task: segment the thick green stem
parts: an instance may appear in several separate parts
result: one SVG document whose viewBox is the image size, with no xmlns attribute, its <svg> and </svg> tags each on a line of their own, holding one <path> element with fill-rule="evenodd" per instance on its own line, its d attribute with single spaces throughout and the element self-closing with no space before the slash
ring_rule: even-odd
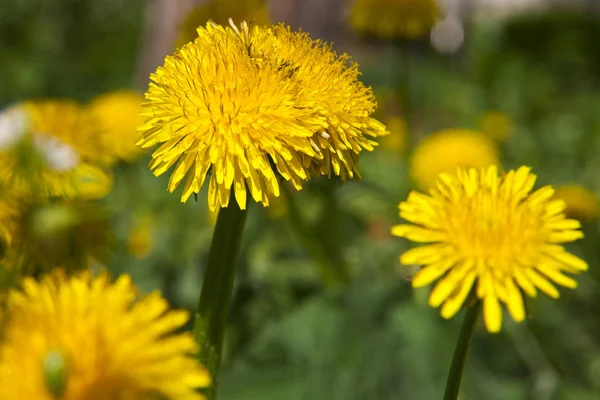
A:
<svg viewBox="0 0 600 400">
<path fill-rule="evenodd" d="M 444 397 L 444 400 L 456 400 L 458 397 L 460 387 L 465 363 L 468 353 L 472 336 L 480 311 L 481 305 L 479 300 L 472 306 L 467 308 L 463 323 L 456 346 L 447 380 Z"/>
<path fill-rule="evenodd" d="M 287 201 L 289 221 L 298 238 L 304 247 L 319 267 L 322 278 L 325 283 L 330 286 L 336 286 L 347 282 L 349 278 L 344 265 L 340 262 L 333 261 L 323 246 L 318 240 L 312 229 L 307 223 L 302 215 L 293 195 L 290 190 L 286 185 L 282 185 L 282 191 L 285 196 Z"/>
<path fill-rule="evenodd" d="M 221 209 L 218 215 L 216 224 L 208 257 L 208 261 L 193 330 L 195 339 L 198 343 L 200 350 L 198 356 L 199 360 L 206 366 L 212 378 L 212 386 L 207 390 L 208 399 L 214 399 L 216 394 L 226 322 L 233 291 L 235 272 L 239 255 L 243 230 L 247 214 L 246 210 L 241 210 L 235 201 L 230 201 L 228 207 Z"/>
</svg>

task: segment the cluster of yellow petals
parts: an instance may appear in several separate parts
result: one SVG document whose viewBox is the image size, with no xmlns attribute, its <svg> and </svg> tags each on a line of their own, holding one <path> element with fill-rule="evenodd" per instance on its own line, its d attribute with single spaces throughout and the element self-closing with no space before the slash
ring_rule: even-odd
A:
<svg viewBox="0 0 600 400">
<path fill-rule="evenodd" d="M 439 173 L 454 173 L 458 167 L 465 167 L 480 168 L 499 164 L 500 156 L 496 143 L 490 138 L 477 131 L 465 129 L 447 129 L 432 133 L 419 142 L 415 148 L 409 164 L 410 176 L 416 186 L 421 190 L 426 191 L 436 183 Z"/>
<path fill-rule="evenodd" d="M 197 349 L 191 333 L 173 333 L 185 324 L 189 317 L 188 312 L 169 310 L 166 300 L 157 292 L 141 297 L 128 276 L 122 276 L 112 284 L 106 273 L 94 278 L 89 272 L 70 278 L 56 272 L 38 281 L 26 277 L 22 283 L 23 291 L 15 290 L 9 295 L 3 340 L 0 346 L 0 398 L 7 400 L 35 399 L 40 400 L 88 400 L 92 399 L 139 400 L 145 399 L 200 400 L 205 398 L 195 390 L 207 386 L 210 380 L 204 368 L 198 364 L 192 355 Z"/>
<path fill-rule="evenodd" d="M 485 325 L 491 333 L 501 329 L 502 313 L 500 303 L 505 303 L 513 319 L 518 322 L 525 318 L 523 293 L 534 298 L 539 290 L 553 298 L 560 297 L 554 283 L 569 288 L 576 288 L 576 281 L 563 273 L 578 273 L 587 269 L 587 264 L 579 258 L 567 252 L 561 244 L 574 241 L 582 237 L 579 221 L 565 218 L 565 202 L 553 198 L 554 190 L 549 185 L 532 191 L 537 177 L 526 166 L 499 176 L 496 166 L 479 169 L 458 169 L 457 175 L 441 174 L 436 185 L 426 194 L 412 192 L 406 201 L 400 204 L 400 216 L 410 223 L 393 227 L 392 233 L 415 242 L 427 244 L 408 251 L 401 256 L 401 263 L 407 265 L 417 264 L 423 266 L 412 278 L 413 287 L 423 287 L 439 279 L 430 295 L 429 304 L 434 307 L 441 307 L 441 316 L 451 318 L 461 307 L 475 286 L 476 297 L 482 300 Z"/>
<path fill-rule="evenodd" d="M 428 35 L 440 17 L 440 10 L 436 0 L 355 0 L 350 13 L 350 23 L 353 28 L 360 32 L 386 39 L 399 38 L 417 39 Z"/>
<path fill-rule="evenodd" d="M 248 191 L 255 201 L 267 206 L 270 196 L 279 196 L 279 177 L 289 181 L 299 190 L 303 182 L 313 176 L 334 174 L 344 179 L 358 175 L 358 155 L 363 150 L 372 150 L 377 143 L 370 139 L 387 133 L 383 125 L 370 117 L 376 106 L 371 90 L 358 81 L 359 72 L 355 64 L 347 65 L 347 56 L 337 56 L 329 47 L 318 41 L 312 41 L 305 33 L 296 33 L 282 25 L 267 28 L 258 26 L 224 27 L 211 23 L 198 29 L 198 38 L 181 48 L 153 73 L 141 114 L 146 118 L 146 123 L 138 129 L 143 134 L 137 144 L 145 148 L 160 144 L 153 154 L 150 167 L 157 176 L 174 167 L 168 187 L 171 192 L 185 180 L 182 201 L 186 201 L 193 193 L 197 193 L 210 173 L 208 200 L 210 210 L 228 206 L 232 191 L 241 209 L 246 207 Z"/>
</svg>

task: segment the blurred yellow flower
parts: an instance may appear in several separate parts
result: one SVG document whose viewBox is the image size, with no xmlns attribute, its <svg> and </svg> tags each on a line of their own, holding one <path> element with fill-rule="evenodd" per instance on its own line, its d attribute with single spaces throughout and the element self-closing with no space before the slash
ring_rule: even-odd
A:
<svg viewBox="0 0 600 400">
<path fill-rule="evenodd" d="M 206 25 L 210 19 L 220 25 L 227 25 L 229 18 L 235 21 L 248 21 L 255 25 L 262 26 L 271 24 L 268 5 L 267 1 L 261 0 L 213 0 L 195 7 L 188 13 L 179 26 L 179 35 L 176 44 L 176 49 L 192 41 L 198 37 L 197 28 Z"/>
<path fill-rule="evenodd" d="M 390 135 L 383 137 L 381 143 L 382 147 L 397 153 L 403 153 L 406 149 L 407 139 L 407 135 L 408 135 L 406 122 L 401 118 L 397 117 L 393 117 L 387 120 L 387 128 L 390 133 Z"/>
<path fill-rule="evenodd" d="M 440 17 L 440 10 L 436 0 L 355 0 L 350 13 L 350 24 L 356 31 L 386 39 L 401 37 L 411 39 L 417 39 L 428 35 Z"/>
<path fill-rule="evenodd" d="M 559 293 L 553 283 L 575 289 L 577 282 L 563 273 L 578 273 L 587 269 L 586 262 L 567 252 L 561 244 L 574 241 L 583 237 L 578 220 L 566 219 L 564 212 L 566 205 L 562 200 L 553 199 L 553 187 L 545 186 L 531 193 L 537 177 L 526 166 L 499 176 L 496 166 L 479 169 L 459 169 L 456 175 L 442 174 L 428 195 L 413 191 L 405 202 L 400 203 L 400 216 L 411 224 L 393 226 L 392 234 L 424 245 L 405 252 L 399 260 L 405 265 L 420 265 L 421 269 L 412 278 L 413 287 L 423 287 L 439 279 L 429 298 L 431 307 L 441 307 L 441 317 L 450 318 L 456 314 L 474 287 L 476 297 L 482 300 L 485 325 L 490 332 L 497 332 L 501 329 L 502 313 L 500 302 L 504 303 L 513 319 L 518 322 L 526 318 L 522 294 L 535 297 L 538 289 L 552 298 L 559 298 Z"/>
<path fill-rule="evenodd" d="M 49 148 L 56 148 L 57 155 L 53 159 L 57 164 L 62 159 L 69 163 L 79 161 L 79 157 L 87 162 L 106 159 L 106 155 L 98 148 L 98 130 L 89 115 L 76 102 L 69 100 L 52 100 L 27 101 L 23 103 L 23 107 L 28 111 L 31 122 L 31 130 L 37 146 Z"/>
<path fill-rule="evenodd" d="M 138 92 L 122 90 L 103 94 L 95 98 L 87 107 L 98 132 L 97 146 L 104 154 L 111 165 L 120 160 L 128 162 L 134 161 L 140 155 L 140 148 L 134 145 L 139 135 L 136 128 L 145 121 L 139 115 L 143 98 Z"/>
<path fill-rule="evenodd" d="M 186 178 L 181 201 L 186 201 L 192 193 L 198 193 L 210 169 L 208 201 L 211 211 L 229 205 L 232 189 L 239 207 L 246 208 L 248 190 L 254 200 L 268 207 L 270 195 L 279 196 L 279 177 L 289 181 L 299 190 L 302 182 L 312 176 L 335 173 L 344 179 L 358 174 L 358 155 L 363 150 L 372 150 L 375 142 L 367 138 L 387 133 L 383 125 L 370 117 L 376 105 L 371 90 L 358 81 L 358 70 L 355 64 L 347 65 L 347 55 L 339 57 L 319 41 L 313 41 L 305 34 L 292 32 L 283 25 L 267 28 L 247 25 L 224 27 L 210 23 L 206 27 L 198 29 L 199 37 L 166 58 L 164 65 L 153 74 L 142 113 L 148 121 L 138 129 L 143 134 L 138 144 L 145 148 L 162 144 L 153 154 L 150 168 L 159 176 L 175 165 L 168 187 L 171 192 Z"/>
<path fill-rule="evenodd" d="M 593 192 L 579 185 L 563 185 L 565 186 L 558 187 L 555 193 L 555 198 L 565 201 L 566 207 L 565 212 L 568 217 L 577 219 L 583 222 L 590 222 L 598 218 L 600 211 L 600 206 L 598 196 Z"/>
<path fill-rule="evenodd" d="M 154 223 L 152 218 L 148 216 L 144 216 L 134 223 L 134 224 L 130 230 L 128 238 L 128 247 L 129 253 L 139 259 L 146 258 L 151 253 L 153 246 L 153 233 Z"/>
<path fill-rule="evenodd" d="M 27 146 L 0 152 L 0 183 L 10 189 L 15 195 L 31 200 L 50 197 L 58 197 L 96 199 L 106 196 L 112 188 L 113 181 L 110 173 L 98 167 L 80 161 L 76 153 L 70 153 L 70 149 L 63 153 L 60 142 L 55 142 L 59 144 L 36 146 L 38 145 Z"/>
<path fill-rule="evenodd" d="M 90 163 L 105 158 L 102 151 L 98 151 L 98 139 L 90 119 L 75 102 L 64 100 L 27 101 L 15 106 L 12 117 L 4 119 L 4 127 L 0 126 L 0 130 L 5 128 L 10 136 L 16 134 L 10 129 L 26 130 L 25 134 L 19 133 L 18 145 L 4 146 L 0 151 L 0 183 L 15 194 L 28 199 L 39 197 L 72 197 L 97 198 L 105 196 L 112 189 L 112 177 L 106 172 Z M 9 142 L 13 139 L 0 139 Z"/>
<path fill-rule="evenodd" d="M 464 129 L 450 129 L 436 132 L 423 139 L 416 147 L 410 161 L 410 175 L 417 187 L 424 191 L 428 190 L 436 181 L 439 174 L 444 173 L 454 173 L 458 167 L 484 167 L 500 163 L 499 156 L 495 143 L 489 138 L 477 132 Z"/>
<path fill-rule="evenodd" d="M 206 371 L 191 355 L 198 349 L 190 333 L 174 333 L 184 325 L 189 317 L 187 311 L 170 311 L 166 300 L 157 292 L 141 297 L 129 276 L 122 276 L 112 284 L 105 273 L 95 278 L 88 272 L 71 278 L 55 272 L 38 282 L 32 278 L 24 278 L 22 291 L 12 291 L 8 298 L 7 322 L 0 348 L 0 398 L 7 400 L 35 399 L 40 400 L 141 399 L 200 400 L 205 398 L 194 389 L 207 386 L 210 380 Z"/>
<path fill-rule="evenodd" d="M 479 121 L 479 128 L 483 134 L 497 141 L 506 141 L 513 133 L 513 126 L 509 117 L 503 113 L 495 111 L 491 111 L 484 114 Z"/>
</svg>

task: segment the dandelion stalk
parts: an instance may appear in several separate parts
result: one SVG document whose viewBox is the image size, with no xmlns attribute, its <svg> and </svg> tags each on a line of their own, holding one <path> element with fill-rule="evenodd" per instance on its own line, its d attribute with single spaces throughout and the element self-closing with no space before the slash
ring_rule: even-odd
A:
<svg viewBox="0 0 600 400">
<path fill-rule="evenodd" d="M 198 308 L 195 318 L 194 329 L 194 336 L 200 347 L 198 358 L 207 368 L 212 378 L 213 385 L 206 391 L 209 399 L 215 398 L 221 360 L 221 356 L 225 333 L 225 328 L 232 294 L 236 268 L 239 255 L 243 230 L 247 214 L 246 210 L 241 210 L 236 202 L 232 200 L 227 207 L 222 208 L 219 212 L 208 256 L 208 261 Z"/>
<path fill-rule="evenodd" d="M 466 308 L 466 313 L 456 346 L 447 380 L 444 397 L 444 400 L 456 400 L 458 397 L 463 372 L 470 345 L 471 340 L 480 311 L 481 305 L 480 301 L 477 301 L 476 304 Z"/>
</svg>

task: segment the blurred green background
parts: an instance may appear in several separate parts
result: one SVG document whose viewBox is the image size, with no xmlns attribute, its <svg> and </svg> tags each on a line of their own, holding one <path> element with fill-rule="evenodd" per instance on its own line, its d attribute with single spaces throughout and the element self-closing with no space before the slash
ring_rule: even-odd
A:
<svg viewBox="0 0 600 400">
<path fill-rule="evenodd" d="M 343 184 L 316 180 L 294 196 L 303 227 L 283 200 L 266 210 L 252 203 L 231 314 L 220 398 L 224 400 L 299 399 L 441 399 L 462 315 L 446 322 L 427 303 L 428 289 L 413 290 L 406 278 L 415 270 L 399 265 L 398 257 L 409 243 L 389 235 L 391 226 L 400 222 L 396 206 L 413 189 L 409 173 L 411 150 L 424 136 L 441 129 L 458 128 L 480 129 L 482 117 L 492 110 L 510 122 L 511 135 L 499 144 L 504 167 L 531 166 L 542 184 L 578 184 L 596 193 L 600 190 L 600 20 L 596 12 L 547 8 L 537 11 L 482 15 L 462 9 L 459 26 L 465 41 L 444 30 L 433 46 L 429 33 L 419 38 L 379 38 L 354 31 L 346 21 L 349 4 L 322 1 L 329 15 L 337 15 L 335 24 L 302 23 L 311 17 L 299 1 L 286 8 L 278 0 L 271 1 L 272 19 L 303 26 L 313 37 L 340 42 L 334 49 L 348 52 L 360 65 L 363 80 L 374 88 L 382 110 L 378 116 L 386 123 L 394 116 L 406 122 L 407 132 L 397 133 L 399 145 L 383 145 L 361 159 L 362 180 Z M 85 102 L 104 92 L 123 88 L 143 91 L 147 76 L 168 52 L 152 40 L 173 40 L 181 11 L 162 15 L 177 21 L 156 25 L 151 8 L 160 3 L 137 0 L 0 0 L 0 108 L 28 98 L 69 98 Z M 478 326 L 465 372 L 462 400 L 505 399 L 566 400 L 600 399 L 600 235 L 594 215 L 585 222 L 586 239 L 569 248 L 589 262 L 591 270 L 577 279 L 581 283 L 576 291 L 561 290 L 561 300 L 553 301 L 541 296 L 527 303 L 533 317 L 518 325 L 505 315 L 503 332 L 493 336 Z M 135 163 L 114 166 L 115 187 L 101 205 L 107 213 L 114 236 L 105 265 L 115 273 L 130 273 L 145 291 L 160 289 L 175 307 L 195 308 L 213 227 L 204 191 L 185 205 L 166 191 L 168 174 L 156 179 L 147 169 L 148 154 Z M 310 243 L 320 244 L 324 257 L 346 272 L 344 282 L 336 284 L 326 278 L 299 233 L 310 236 Z M 288 15 L 282 11 L 296 8 L 300 11 Z M 179 8 L 179 2 L 172 0 L 169 7 Z M 289 15 L 305 16 L 288 21 Z"/>
</svg>

